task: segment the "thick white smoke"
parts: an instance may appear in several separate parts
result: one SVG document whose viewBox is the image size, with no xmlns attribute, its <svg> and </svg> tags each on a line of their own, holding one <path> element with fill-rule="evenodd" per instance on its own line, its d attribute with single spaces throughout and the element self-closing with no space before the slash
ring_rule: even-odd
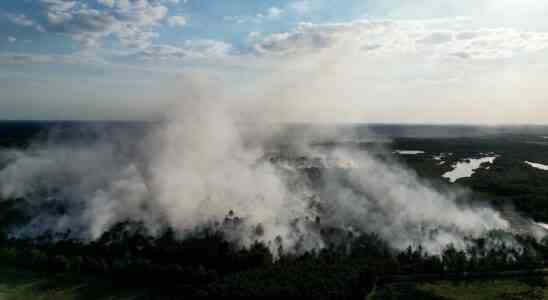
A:
<svg viewBox="0 0 548 300">
<path fill-rule="evenodd" d="M 490 208 L 463 203 L 462 199 L 466 197 L 466 192 L 457 190 L 441 192 L 419 178 L 412 172 L 396 164 L 385 162 L 365 152 L 339 150 L 331 154 L 333 161 L 352 161 L 353 168 L 347 170 L 331 169 L 327 172 L 324 197 L 334 200 L 325 204 L 333 211 L 327 215 L 331 222 L 345 226 L 352 226 L 361 230 L 375 232 L 388 241 L 396 248 L 403 249 L 409 246 L 422 245 L 429 253 L 439 253 L 450 243 L 460 248 L 465 248 L 467 237 L 478 237 L 493 229 L 509 229 L 509 223 L 497 212 Z"/>
<path fill-rule="evenodd" d="M 394 163 L 376 158 L 365 151 L 351 150 L 322 151 L 309 146 L 310 141 L 316 139 L 337 139 L 337 131 L 317 131 L 307 138 L 292 137 L 271 122 L 283 119 L 284 113 L 290 111 L 293 119 L 320 121 L 335 106 L 334 93 L 325 98 L 311 91 L 304 104 L 292 98 L 293 92 L 302 96 L 305 89 L 292 83 L 275 85 L 279 90 L 275 93 L 264 91 L 265 96 L 254 99 L 245 96 L 237 100 L 224 97 L 219 84 L 181 77 L 182 98 L 180 108 L 161 126 L 152 130 L 135 148 L 133 156 L 121 151 L 112 141 L 100 139 L 92 143 L 79 144 L 55 143 L 33 146 L 24 151 L 4 153 L 9 163 L 0 172 L 0 192 L 3 199 L 20 198 L 30 202 L 35 211 L 30 212 L 31 224 L 16 230 L 14 234 L 36 234 L 45 230 L 62 231 L 71 230 L 83 238 L 95 239 L 117 222 L 130 220 L 143 222 L 152 233 L 166 224 L 183 233 L 199 225 L 222 220 L 232 210 L 244 224 L 229 234 L 245 246 L 256 240 L 271 242 L 281 239 L 284 249 L 308 250 L 322 248 L 325 242 L 314 223 L 326 227 L 365 232 L 376 232 L 397 249 L 422 243 L 430 252 L 437 252 L 449 242 L 464 246 L 467 237 L 479 235 L 494 229 L 506 229 L 510 226 L 495 210 L 485 207 L 475 207 L 457 203 L 458 193 L 442 193 L 424 183 L 411 172 Z M 300 164 L 298 159 L 268 159 L 272 151 L 279 152 L 272 157 L 319 157 L 325 163 L 321 167 L 320 183 L 313 183 L 303 174 L 312 169 L 307 160 Z M 52 211 L 57 202 L 67 208 Z M 316 95 L 317 102 L 308 104 Z M 315 75 L 314 86 L 320 83 Z"/>
<path fill-rule="evenodd" d="M 421 244 L 434 254 L 450 242 L 464 247 L 466 237 L 477 236 L 494 229 L 507 229 L 509 225 L 491 208 L 457 205 L 458 193 L 442 193 L 426 185 L 412 173 L 397 165 L 380 160 L 363 151 L 338 150 L 332 151 L 307 150 L 294 154 L 321 158 L 322 182 L 314 188 L 306 179 L 302 171 L 312 167 L 288 161 L 272 163 L 264 158 L 268 149 L 256 145 L 248 146 L 242 141 L 252 137 L 242 135 L 235 123 L 217 110 L 200 110 L 182 120 L 168 122 L 149 136 L 141 146 L 144 153 L 133 160 L 120 156 L 113 144 L 99 141 L 89 145 L 54 145 L 36 146 L 24 152 L 11 152 L 11 162 L 0 173 L 2 198 L 23 198 L 35 205 L 31 225 L 19 229 L 18 234 L 32 234 L 50 230 L 61 232 L 72 229 L 85 239 L 95 239 L 117 222 L 128 220 L 141 221 L 153 232 L 163 225 L 171 225 L 182 233 L 212 221 L 222 221 L 229 211 L 234 211 L 246 224 L 231 235 L 247 246 L 255 240 L 274 241 L 278 236 L 282 238 L 284 249 L 295 249 L 298 243 L 300 250 L 318 249 L 325 244 L 316 230 L 308 226 L 305 220 L 318 220 L 323 226 L 365 232 L 376 232 L 397 248 Z M 67 211 L 61 213 L 40 211 L 46 207 L 57 203 L 68 206 Z M 261 234 L 255 233 L 257 224 L 261 224 Z M 297 152 L 307 148 L 303 145 Z"/>
</svg>

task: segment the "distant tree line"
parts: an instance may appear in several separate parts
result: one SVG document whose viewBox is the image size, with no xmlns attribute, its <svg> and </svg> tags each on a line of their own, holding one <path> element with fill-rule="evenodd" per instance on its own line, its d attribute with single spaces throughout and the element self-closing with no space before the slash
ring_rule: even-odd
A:
<svg viewBox="0 0 548 300">
<path fill-rule="evenodd" d="M 468 240 L 469 245 L 464 251 L 449 244 L 440 255 L 429 255 L 422 246 L 410 247 L 404 251 L 395 251 L 376 234 L 354 234 L 341 232 L 337 243 L 329 243 L 324 249 L 294 254 L 279 249 L 274 254 L 265 243 L 256 242 L 248 247 L 242 248 L 226 239 L 221 228 L 203 228 L 181 239 L 169 228 L 157 236 L 146 235 L 142 224 L 126 222 L 116 225 L 95 241 L 87 242 L 69 238 L 70 234 L 45 234 L 38 238 L 1 238 L 0 243 L 0 263 L 47 273 L 72 273 L 78 275 L 105 277 L 124 287 L 149 287 L 170 295 L 183 296 L 266 296 L 279 297 L 283 296 L 320 299 L 335 298 L 349 299 L 362 298 L 371 291 L 379 278 L 389 275 L 443 273 L 481 271 L 501 271 L 541 268 L 548 255 L 548 241 L 539 241 L 527 236 L 514 236 L 500 232 L 493 232 L 482 238 Z"/>
</svg>

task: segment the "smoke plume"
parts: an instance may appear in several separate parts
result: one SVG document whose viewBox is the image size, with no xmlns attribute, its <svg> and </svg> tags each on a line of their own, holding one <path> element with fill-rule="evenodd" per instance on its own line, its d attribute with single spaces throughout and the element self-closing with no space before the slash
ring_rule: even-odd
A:
<svg viewBox="0 0 548 300">
<path fill-rule="evenodd" d="M 338 114 L 335 94 L 322 95 L 313 89 L 324 80 L 312 75 L 311 85 L 295 85 L 288 71 L 280 71 L 281 80 L 256 85 L 254 90 L 262 90 L 262 97 L 256 92 L 237 96 L 224 94 L 221 82 L 193 75 L 179 77 L 182 97 L 177 109 L 159 125 L 151 127 L 144 136 L 97 137 L 90 141 L 67 142 L 59 138 L 33 145 L 24 150 L 2 152 L 6 165 L 0 172 L 0 191 L 2 199 L 19 199 L 28 203 L 30 222 L 13 230 L 14 235 L 36 235 L 46 231 L 63 232 L 70 229 L 72 235 L 88 240 L 96 239 L 116 223 L 128 220 L 142 222 L 152 235 L 165 226 L 170 226 L 183 235 L 197 226 L 237 219 L 237 230 L 227 230 L 227 236 L 245 247 L 257 240 L 272 244 L 276 240 L 288 251 L 300 251 L 323 248 L 327 241 L 318 228 L 330 228 L 345 232 L 376 232 L 397 249 L 420 244 L 434 254 L 450 243 L 464 247 L 468 237 L 476 237 L 495 229 L 509 229 L 509 224 L 494 209 L 459 201 L 467 195 L 461 191 L 439 191 L 396 163 L 360 149 L 314 147 L 315 142 L 368 138 L 338 131 L 334 126 L 318 126 L 300 135 L 277 122 L 286 120 L 331 121 L 329 114 Z M 337 67 L 328 61 L 322 65 L 322 75 Z M 314 62 L 326 62 L 321 56 Z"/>
</svg>

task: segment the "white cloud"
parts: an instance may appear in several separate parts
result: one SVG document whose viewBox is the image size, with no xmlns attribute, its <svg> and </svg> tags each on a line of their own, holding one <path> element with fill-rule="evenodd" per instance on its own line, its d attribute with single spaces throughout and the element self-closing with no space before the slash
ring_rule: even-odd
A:
<svg viewBox="0 0 548 300">
<path fill-rule="evenodd" d="M 521 54 L 548 49 L 548 32 L 528 32 L 502 28 L 498 29 L 481 29 L 476 31 L 452 30 L 428 30 L 426 25 L 416 26 L 422 21 L 358 21 L 358 22 L 327 24 L 322 25 L 305 23 L 300 24 L 294 31 L 270 34 L 253 46 L 259 53 L 280 55 L 303 54 L 334 47 L 342 43 L 353 45 L 357 49 L 362 49 L 364 55 L 393 55 L 414 54 L 432 58 L 441 59 L 461 58 L 490 59 L 510 58 Z"/>
<path fill-rule="evenodd" d="M 73 8 L 77 3 L 77 1 L 61 0 L 37 0 L 41 3 L 48 6 L 50 10 L 55 11 L 60 11 L 65 12 Z"/>
<path fill-rule="evenodd" d="M 170 45 L 168 44 L 152 45 L 136 54 L 138 59 L 150 61 L 168 61 L 188 59 L 220 59 L 227 58 L 230 56 L 233 49 L 232 45 L 221 41 L 203 39 L 201 40 L 188 40 L 180 45 Z"/>
<path fill-rule="evenodd" d="M 71 10 L 77 5 L 76 1 L 52 0 L 39 0 L 39 2 L 43 4 L 46 8 L 45 12 L 47 20 L 50 25 L 57 25 L 62 24 L 72 18 Z"/>
<path fill-rule="evenodd" d="M 200 53 L 206 57 L 224 57 L 229 55 L 232 50 L 232 45 L 222 41 L 203 39 L 198 40 L 192 40 L 186 41 L 184 46 L 189 50 L 194 53 Z"/>
<path fill-rule="evenodd" d="M 150 31 L 144 31 L 134 27 L 130 26 L 121 26 L 115 33 L 118 39 L 122 46 L 129 48 L 133 48 L 142 49 L 147 47 L 151 45 L 152 41 L 158 37 L 158 33 Z"/>
<path fill-rule="evenodd" d="M 227 16 L 223 17 L 223 20 L 229 22 L 233 22 L 238 24 L 242 24 L 248 22 L 250 19 L 240 16 Z"/>
<path fill-rule="evenodd" d="M 392 17 L 403 18 L 427 18 L 435 16 L 468 16 L 474 18 L 474 24 L 478 27 L 496 27 L 500 26 L 518 28 L 525 30 L 548 30 L 548 24 L 545 17 L 548 13 L 548 6 L 546 1 L 538 0 L 447 0 L 425 1 L 380 0 L 379 0 L 370 0 L 368 3 L 369 11 L 376 15 L 388 15 Z"/>
<path fill-rule="evenodd" d="M 46 27 L 49 31 L 66 34 L 86 47 L 100 46 L 102 40 L 108 36 L 115 36 L 122 46 L 142 48 L 149 46 L 151 42 L 157 35 L 154 30 L 167 15 L 168 8 L 156 1 L 140 0 L 96 0 L 104 7 L 100 10 L 91 8 L 86 3 L 66 0 L 39 0 L 43 7 L 47 22 Z"/>
<path fill-rule="evenodd" d="M 146 60 L 160 60 L 177 59 L 181 59 L 186 57 L 187 55 L 184 49 L 171 45 L 163 44 L 161 45 L 154 45 L 142 50 L 142 51 L 136 55 L 141 59 Z"/>
<path fill-rule="evenodd" d="M 248 39 L 250 40 L 254 40 L 258 39 L 261 35 L 261 33 L 256 31 L 255 31 L 248 33 Z"/>
<path fill-rule="evenodd" d="M 223 19 L 224 21 L 233 22 L 237 24 L 250 23 L 261 23 L 266 20 L 271 20 L 269 21 L 277 20 L 285 14 L 284 10 L 278 7 L 272 6 L 264 12 L 259 13 L 254 16 L 225 16 Z"/>
<path fill-rule="evenodd" d="M 289 32 L 275 33 L 267 36 L 253 47 L 260 53 L 279 54 L 291 54 L 306 53 L 310 51 L 316 51 L 320 49 L 329 48 L 333 46 L 345 36 L 357 39 L 365 34 L 383 34 L 391 24 L 384 22 L 355 22 L 353 23 L 347 23 L 320 25 L 316 24 L 304 23 L 299 24 L 294 30 Z"/>
<path fill-rule="evenodd" d="M 548 110 L 548 89 L 543 80 L 548 74 L 548 64 L 545 57 L 548 52 L 548 32 L 538 31 L 525 31 L 509 28 L 477 28 L 470 26 L 458 26 L 450 20 L 407 20 L 363 21 L 327 24 L 301 24 L 289 31 L 265 35 L 254 43 L 258 59 L 254 66 L 262 62 L 275 70 L 262 84 L 276 88 L 276 99 L 286 96 L 305 108 L 321 99 L 333 103 L 332 109 L 326 109 L 324 115 L 317 119 L 323 122 L 335 111 L 342 117 L 334 121 L 381 122 L 509 123 L 530 122 L 545 122 Z M 280 115 L 291 117 L 292 111 L 284 110 Z"/>
<path fill-rule="evenodd" d="M 8 18 L 9 20 L 15 24 L 20 26 L 29 27 L 34 25 L 34 22 L 30 18 L 23 14 L 16 15 L 10 14 L 9 13 Z"/>
<path fill-rule="evenodd" d="M 304 15 L 310 12 L 311 8 L 310 2 L 308 1 L 295 1 L 297 2 L 290 3 L 289 6 L 294 12 L 300 15 Z"/>
<path fill-rule="evenodd" d="M 148 2 L 143 0 L 143 1 L 140 5 L 139 2 L 133 2 L 132 1 L 133 5 L 128 7 L 122 14 L 122 19 L 126 19 L 131 21 L 141 26 L 151 26 L 156 24 L 167 16 L 168 9 L 162 5 L 153 5 Z"/>
<path fill-rule="evenodd" d="M 0 65 L 20 65 L 43 64 L 67 64 L 71 65 L 82 64 L 103 64 L 106 62 L 104 60 L 96 56 L 85 53 L 78 53 L 62 55 L 47 54 L 25 53 L 0 53 Z"/>
<path fill-rule="evenodd" d="M 12 43 L 16 42 L 17 39 L 16 38 L 12 36 L 8 36 L 8 37 L 7 39 L 9 43 Z"/>
<path fill-rule="evenodd" d="M 7 19 L 13 23 L 19 26 L 26 27 L 32 27 L 36 30 L 42 32 L 44 31 L 43 27 L 38 24 L 32 19 L 24 14 L 6 14 Z"/>
<path fill-rule="evenodd" d="M 284 12 L 285 11 L 277 7 L 270 7 L 267 11 L 267 18 L 274 19 L 278 18 L 283 15 Z"/>
<path fill-rule="evenodd" d="M 433 31 L 435 32 L 430 32 L 423 37 L 417 40 L 418 43 L 429 44 L 435 45 L 436 44 L 441 44 L 448 43 L 454 40 L 454 32 L 450 31 Z"/>
<path fill-rule="evenodd" d="M 187 21 L 185 17 L 183 16 L 172 16 L 168 18 L 168 25 L 172 27 L 184 27 L 187 23 Z"/>
</svg>

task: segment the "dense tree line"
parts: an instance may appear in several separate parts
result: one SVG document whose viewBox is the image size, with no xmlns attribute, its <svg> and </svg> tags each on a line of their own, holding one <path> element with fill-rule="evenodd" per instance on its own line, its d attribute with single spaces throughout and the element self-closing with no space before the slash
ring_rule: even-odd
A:
<svg viewBox="0 0 548 300">
<path fill-rule="evenodd" d="M 221 229 L 206 227 L 179 239 L 173 230 L 167 228 L 162 234 L 155 236 L 147 235 L 139 223 L 120 223 L 104 234 L 97 241 L 87 242 L 69 238 L 70 234 L 46 234 L 37 238 L 3 238 L 0 243 L 0 263 L 48 273 L 70 273 L 105 277 L 124 287 L 149 287 L 168 294 L 180 296 L 296 296 L 304 298 L 361 298 L 371 290 L 379 278 L 390 275 L 519 270 L 541 268 L 548 253 L 548 241 L 539 242 L 531 237 L 515 236 L 500 232 L 493 232 L 481 239 L 470 239 L 466 249 L 458 249 L 452 245 L 447 246 L 440 255 L 429 255 L 422 246 L 410 247 L 404 251 L 396 251 L 375 234 L 347 234 L 336 243 L 329 243 L 324 249 L 296 254 L 280 250 L 272 252 L 270 245 L 256 242 L 248 247 L 241 247 L 227 240 Z"/>
<path fill-rule="evenodd" d="M 60 234 L 47 234 L 32 238 L 0 238 L 0 264 L 47 273 L 69 273 L 78 276 L 96 276 L 108 278 L 120 286 L 135 287 L 149 287 L 171 296 L 280 296 L 322 299 L 329 298 L 348 299 L 361 298 L 370 291 L 378 280 L 391 275 L 521 270 L 543 267 L 548 255 L 548 241 L 539 241 L 527 236 L 514 236 L 500 232 L 493 232 L 483 238 L 469 239 L 466 248 L 449 245 L 438 255 L 428 254 L 420 244 L 400 252 L 392 248 L 376 234 L 352 234 L 343 230 L 325 229 L 327 246 L 321 250 L 305 252 L 286 249 L 256 242 L 247 247 L 242 247 L 226 238 L 222 227 L 204 227 L 182 237 L 169 228 L 154 236 L 148 235 L 141 224 L 127 222 L 118 224 L 102 235 L 98 240 L 87 242 L 72 238 L 71 232 Z M 396 149 L 425 150 L 427 154 L 401 158 L 422 176 L 439 179 L 457 159 L 473 157 L 481 152 L 496 152 L 501 155 L 489 170 L 481 168 L 471 178 L 459 180 L 458 184 L 471 187 L 475 192 L 482 193 L 495 205 L 513 204 L 521 211 L 540 220 L 548 220 L 548 174 L 527 167 L 522 161 L 527 159 L 546 163 L 548 147 L 517 142 L 509 139 L 449 139 L 441 141 L 434 139 L 397 139 L 392 146 Z M 14 224 L 23 223 L 28 217 L 17 209 L 18 200 L 0 201 L 0 228 L 4 229 Z M 442 166 L 432 162 L 432 153 L 451 153 L 455 154 Z M 316 168 L 307 168 L 308 175 L 314 182 L 320 175 Z M 337 236 L 336 241 L 330 242 L 329 236 Z M 370 151 L 373 146 L 363 145 Z M 379 155 L 386 154 L 382 148 Z"/>
</svg>

